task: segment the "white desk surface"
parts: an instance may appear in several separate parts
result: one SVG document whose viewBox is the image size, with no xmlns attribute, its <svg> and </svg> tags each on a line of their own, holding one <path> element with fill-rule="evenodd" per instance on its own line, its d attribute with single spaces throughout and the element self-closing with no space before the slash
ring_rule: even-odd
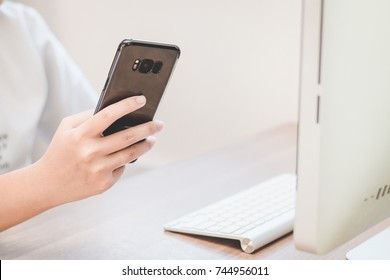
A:
<svg viewBox="0 0 390 280">
<path fill-rule="evenodd" d="M 347 251 L 382 229 L 390 225 L 390 219 L 328 254 L 323 256 L 317 256 L 297 251 L 293 244 L 292 233 L 253 254 L 247 254 L 241 251 L 238 241 L 227 240 L 166 232 L 162 228 L 163 224 L 237 192 L 259 182 L 283 172 L 295 172 L 296 138 L 296 125 L 290 124 L 278 127 L 239 144 L 224 148 L 162 168 L 147 172 L 122 180 L 105 194 L 82 201 L 65 205 L 51 210 L 26 222 L 0 233 L 0 259 L 160 259 L 319 259 L 344 259 Z"/>
</svg>

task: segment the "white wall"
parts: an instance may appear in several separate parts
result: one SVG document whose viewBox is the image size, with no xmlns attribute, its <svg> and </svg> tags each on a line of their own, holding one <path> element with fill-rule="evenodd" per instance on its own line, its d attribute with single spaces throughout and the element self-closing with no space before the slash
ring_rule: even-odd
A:
<svg viewBox="0 0 390 280">
<path fill-rule="evenodd" d="M 166 123 L 166 130 L 158 136 L 159 141 L 154 151 L 142 159 L 145 164 L 160 165 L 186 158 L 233 142 L 286 121 L 297 121 L 297 111 L 301 0 L 194 0 L 190 1 L 176 0 L 150 0 L 146 1 L 120 0 L 103 1 L 91 0 L 78 1 L 74 0 L 22 0 L 41 12 L 59 38 L 99 92 L 104 82 L 117 45 L 125 37 L 174 43 L 181 47 L 182 55 L 158 113 L 158 118 Z"/>
</svg>

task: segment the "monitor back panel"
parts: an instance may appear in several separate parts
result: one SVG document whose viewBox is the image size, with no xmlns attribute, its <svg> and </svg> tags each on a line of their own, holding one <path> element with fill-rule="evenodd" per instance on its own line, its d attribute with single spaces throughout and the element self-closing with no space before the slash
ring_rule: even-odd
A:
<svg viewBox="0 0 390 280">
<path fill-rule="evenodd" d="M 298 147 L 298 189 L 295 231 L 295 240 L 298 248 L 315 253 L 325 253 L 382 220 L 390 216 L 390 16 L 390 1 L 313 0 L 303 2 L 301 83 L 300 102 L 300 119 Z"/>
</svg>

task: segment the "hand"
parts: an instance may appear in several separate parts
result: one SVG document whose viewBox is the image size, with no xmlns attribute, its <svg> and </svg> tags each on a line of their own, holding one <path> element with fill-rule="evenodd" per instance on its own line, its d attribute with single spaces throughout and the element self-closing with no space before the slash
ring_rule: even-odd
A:
<svg viewBox="0 0 390 280">
<path fill-rule="evenodd" d="M 164 127 L 160 121 L 153 121 L 130 128 L 102 138 L 102 132 L 114 122 L 121 117 L 144 106 L 146 102 L 145 96 L 139 96 L 126 99 L 105 108 L 93 116 L 91 111 L 72 116 L 64 119 L 58 128 L 46 153 L 34 166 L 38 171 L 42 184 L 48 184 L 47 195 L 51 203 L 51 207 L 68 202 L 77 200 L 101 193 L 110 188 L 122 175 L 126 164 L 136 159 L 151 149 L 155 142 L 154 138 L 150 136 L 158 132 Z"/>
</svg>

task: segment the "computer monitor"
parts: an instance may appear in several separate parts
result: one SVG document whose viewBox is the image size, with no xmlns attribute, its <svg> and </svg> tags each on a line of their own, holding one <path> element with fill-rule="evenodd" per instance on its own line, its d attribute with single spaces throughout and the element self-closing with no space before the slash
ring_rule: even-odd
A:
<svg viewBox="0 0 390 280">
<path fill-rule="evenodd" d="M 303 0 L 301 71 L 297 173 L 297 201 L 294 237 L 297 248 L 305 251 L 322 254 L 327 252 L 390 216 L 390 16 L 390 1 L 358 0 Z M 381 254 L 382 258 L 390 258 L 390 250 Z M 390 231 L 386 231 L 388 235 L 387 244 L 390 244 Z"/>
</svg>

